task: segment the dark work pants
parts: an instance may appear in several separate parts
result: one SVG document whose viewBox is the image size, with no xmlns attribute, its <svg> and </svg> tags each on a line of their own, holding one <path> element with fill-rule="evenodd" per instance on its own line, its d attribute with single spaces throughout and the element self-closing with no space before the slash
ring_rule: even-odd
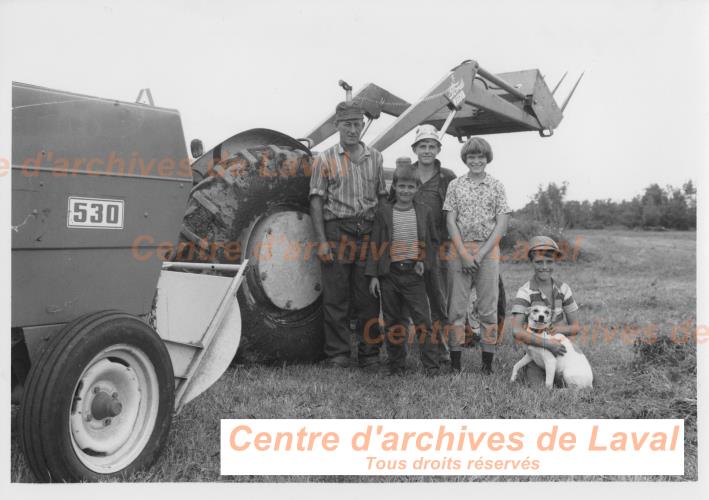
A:
<svg viewBox="0 0 709 500">
<path fill-rule="evenodd" d="M 431 320 L 435 337 L 433 341 L 440 354 L 441 360 L 449 359 L 449 349 L 445 337 L 442 333 L 447 325 L 447 301 L 446 294 L 447 290 L 445 270 L 442 266 L 438 258 L 433 261 L 433 267 L 425 270 L 423 277 L 425 285 L 426 293 L 430 306 Z M 404 313 L 407 317 L 411 317 L 407 307 L 404 305 Z"/>
<path fill-rule="evenodd" d="M 419 348 L 422 363 L 425 369 L 434 369 L 439 367 L 439 357 L 436 345 L 432 342 L 431 325 L 431 317 L 424 279 L 416 274 L 414 270 L 400 270 L 392 266 L 388 275 L 380 278 L 380 285 L 382 300 L 382 308 L 385 326 L 385 336 L 390 368 L 404 368 L 406 359 L 408 343 L 417 344 Z M 415 334 L 413 338 L 409 338 L 408 331 L 408 318 L 409 314 L 413 320 Z"/>
<path fill-rule="evenodd" d="M 449 359 L 449 349 L 442 333 L 447 323 L 447 299 L 445 295 L 446 288 L 444 271 L 441 267 L 439 262 L 435 261 L 432 268 L 424 272 L 424 279 L 426 291 L 430 305 L 431 319 L 435 326 L 434 331 L 437 337 L 434 341 L 442 359 Z"/>
<path fill-rule="evenodd" d="M 325 355 L 329 358 L 344 356 L 350 358 L 350 343 L 349 314 L 351 305 L 360 330 L 358 337 L 358 359 L 361 366 L 377 361 L 382 340 L 379 325 L 379 300 L 368 292 L 369 278 L 365 276 L 366 247 L 369 243 L 369 232 L 371 228 L 371 222 L 353 223 L 346 221 L 333 220 L 325 222 L 325 233 L 328 241 L 333 243 L 334 262 L 330 264 L 321 263 L 322 272 Z"/>
</svg>

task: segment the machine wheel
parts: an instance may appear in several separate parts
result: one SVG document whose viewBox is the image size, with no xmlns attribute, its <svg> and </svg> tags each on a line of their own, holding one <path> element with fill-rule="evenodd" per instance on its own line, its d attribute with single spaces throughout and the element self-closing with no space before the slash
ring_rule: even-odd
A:
<svg viewBox="0 0 709 500">
<path fill-rule="evenodd" d="M 213 168 L 213 174 L 193 187 L 188 202 L 181 237 L 183 247 L 176 257 L 181 260 L 228 263 L 237 263 L 248 257 L 249 265 L 237 297 L 242 313 L 242 338 L 237 357 L 250 362 L 313 361 L 322 357 L 323 344 L 320 267 L 316 252 L 308 199 L 311 158 L 307 152 L 287 146 L 268 145 L 242 148 Z"/>
<path fill-rule="evenodd" d="M 116 311 L 105 311 L 84 316 L 71 323 L 52 339 L 30 371 L 19 415 L 22 447 L 31 469 L 41 482 L 63 482 L 94 481 L 123 476 L 151 465 L 163 447 L 168 436 L 174 404 L 174 382 L 171 360 L 163 342 L 152 328 L 134 316 Z"/>
</svg>

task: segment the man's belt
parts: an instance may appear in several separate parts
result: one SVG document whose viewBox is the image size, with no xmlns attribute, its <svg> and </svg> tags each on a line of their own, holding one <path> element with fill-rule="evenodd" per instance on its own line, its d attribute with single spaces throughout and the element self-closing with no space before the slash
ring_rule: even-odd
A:
<svg viewBox="0 0 709 500">
<path fill-rule="evenodd" d="M 362 236 L 371 232 L 373 224 L 373 220 L 368 220 L 362 217 L 354 217 L 350 218 L 342 218 L 325 221 L 326 223 L 337 223 L 341 230 L 355 236 Z"/>
<path fill-rule="evenodd" d="M 361 217 L 353 217 L 339 218 L 331 219 L 325 222 L 334 222 L 355 223 L 372 223 L 373 221 L 373 217 L 372 219 L 368 219 L 363 216 L 359 216 Z"/>
</svg>

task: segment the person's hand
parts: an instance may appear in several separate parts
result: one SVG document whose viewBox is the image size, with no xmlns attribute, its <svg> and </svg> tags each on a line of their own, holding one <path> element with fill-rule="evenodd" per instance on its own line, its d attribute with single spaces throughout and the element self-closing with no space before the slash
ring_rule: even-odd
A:
<svg viewBox="0 0 709 500">
<path fill-rule="evenodd" d="M 330 246 L 329 242 L 321 242 L 318 246 L 317 254 L 321 261 L 327 264 L 332 263 L 334 260 L 332 249 Z"/>
<path fill-rule="evenodd" d="M 414 269 L 417 275 L 419 276 L 423 276 L 424 272 L 424 263 L 420 261 L 419 261 L 417 262 L 416 263 Z"/>
<path fill-rule="evenodd" d="M 556 339 L 548 339 L 548 338 L 544 340 L 544 347 L 550 351 L 554 356 L 562 356 L 566 353 L 566 349 L 564 345 L 562 345 L 560 341 Z"/>
<path fill-rule="evenodd" d="M 477 255 L 475 258 L 466 252 L 465 254 L 461 254 L 462 264 L 464 273 L 472 274 L 476 274 L 479 268 L 479 262 L 477 259 Z"/>
<path fill-rule="evenodd" d="M 379 281 L 377 277 L 372 277 L 370 281 L 369 288 L 370 293 L 375 297 L 379 298 L 380 294 L 380 285 Z"/>
</svg>

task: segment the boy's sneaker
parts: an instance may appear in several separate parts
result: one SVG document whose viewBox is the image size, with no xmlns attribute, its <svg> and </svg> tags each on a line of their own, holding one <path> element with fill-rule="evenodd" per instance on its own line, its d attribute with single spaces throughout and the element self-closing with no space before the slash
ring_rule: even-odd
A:
<svg viewBox="0 0 709 500">
<path fill-rule="evenodd" d="M 461 365 L 461 361 L 462 351 L 451 351 L 450 355 L 451 357 L 451 373 L 456 374 L 461 373 L 462 369 Z"/>
<path fill-rule="evenodd" d="M 350 359 L 344 356 L 334 356 L 336 357 L 329 358 L 323 361 L 323 365 L 327 368 L 341 368 L 345 369 L 350 367 Z"/>
<path fill-rule="evenodd" d="M 359 365 L 362 372 L 370 373 L 375 374 L 380 371 L 381 365 L 378 358 L 373 359 L 365 361 Z"/>
<path fill-rule="evenodd" d="M 489 375 L 493 373 L 492 364 L 494 354 L 489 352 L 484 352 L 483 350 L 482 355 L 482 370 L 481 370 L 484 375 Z"/>
</svg>

